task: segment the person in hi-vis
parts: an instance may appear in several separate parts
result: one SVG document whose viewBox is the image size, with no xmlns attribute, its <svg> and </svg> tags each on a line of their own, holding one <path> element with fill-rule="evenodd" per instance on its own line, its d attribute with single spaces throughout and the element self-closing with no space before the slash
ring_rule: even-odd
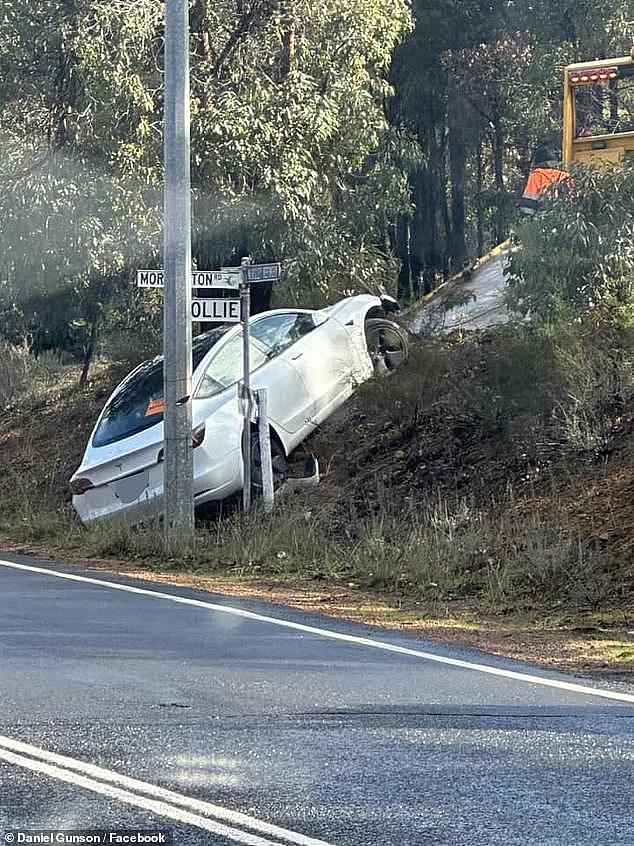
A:
<svg viewBox="0 0 634 846">
<path fill-rule="evenodd" d="M 548 194 L 557 195 L 557 189 L 552 187 L 561 184 L 570 184 L 570 175 L 559 167 L 552 152 L 546 145 L 543 144 L 537 147 L 533 157 L 531 170 L 519 206 L 521 213 L 528 215 L 532 215 L 542 210 L 543 206 L 543 198 Z"/>
</svg>

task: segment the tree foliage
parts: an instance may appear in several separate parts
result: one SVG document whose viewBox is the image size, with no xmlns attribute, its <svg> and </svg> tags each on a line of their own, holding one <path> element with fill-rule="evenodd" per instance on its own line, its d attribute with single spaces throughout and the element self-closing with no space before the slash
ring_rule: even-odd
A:
<svg viewBox="0 0 634 846">
<path fill-rule="evenodd" d="M 386 232 L 396 211 L 407 207 L 406 181 L 400 159 L 404 141 L 402 132 L 388 123 L 384 106 L 392 91 L 385 78 L 395 44 L 408 32 L 410 17 L 406 0 L 219 0 L 192 0 L 190 7 L 194 259 L 201 268 L 231 263 L 248 252 L 260 260 L 283 260 L 288 293 L 305 302 L 349 288 L 369 286 L 392 278 L 394 263 L 385 246 Z M 160 263 L 161 237 L 163 6 L 159 0 L 32 0 L 19 4 L 5 0 L 0 11 L 0 138 L 2 142 L 0 224 L 5 251 L 1 260 L 0 297 L 14 334 L 28 335 L 34 350 L 51 347 L 90 349 L 97 325 L 104 327 L 136 302 L 129 281 L 134 269 L 149 261 Z"/>
<path fill-rule="evenodd" d="M 630 0 L 617 0 L 607 9 L 587 0 L 486 0 L 305 0 L 190 0 L 193 223 L 193 256 L 198 268 L 237 263 L 248 252 L 257 260 L 282 260 L 285 281 L 278 294 L 280 303 L 312 305 L 340 293 L 398 282 L 400 295 L 416 296 L 508 234 L 535 143 L 560 132 L 561 71 L 567 62 L 625 53 L 634 33 Z M 1 0 L 0 7 L 0 232 L 4 248 L 0 261 L 0 304 L 4 336 L 29 342 L 33 350 L 66 349 L 90 359 L 97 340 L 127 327 L 146 326 L 148 340 L 160 322 L 160 296 L 138 296 L 130 282 L 137 266 L 161 263 L 163 2 L 155 0 Z"/>
<path fill-rule="evenodd" d="M 630 0 L 618 0 L 607 7 L 588 2 L 508 0 L 433 3 L 428 0 L 415 0 L 416 32 L 397 50 L 391 78 L 396 85 L 395 115 L 414 133 L 423 151 L 422 165 L 410 169 L 410 187 L 414 218 L 402 220 L 394 243 L 404 266 L 399 280 L 401 293 L 417 295 L 422 285 L 427 291 L 442 277 L 461 269 L 466 259 L 473 259 L 507 236 L 516 218 L 516 203 L 529 170 L 532 153 L 539 142 L 547 141 L 557 149 L 561 132 L 561 83 L 564 67 L 569 63 L 628 54 L 633 40 L 634 19 Z"/>
<path fill-rule="evenodd" d="M 634 305 L 634 166 L 630 165 L 604 169 L 578 169 L 574 176 L 574 188 L 564 196 L 551 199 L 544 212 L 519 227 L 517 236 L 523 246 L 513 254 L 510 264 L 511 278 L 510 304 L 517 311 L 547 320 L 574 317 L 594 307 L 621 308 Z"/>
<path fill-rule="evenodd" d="M 397 164 L 400 134 L 389 126 L 382 105 L 391 92 L 385 78 L 394 45 L 409 24 L 406 2 L 331 0 L 327 2 L 290 2 L 274 4 L 274 13 L 255 17 L 256 5 L 237 19 L 235 30 L 224 32 L 220 20 L 235 17 L 240 4 L 231 4 L 231 14 L 215 6 L 206 13 L 215 19 L 202 61 L 215 70 L 209 77 L 194 70 L 195 113 L 192 126 L 195 170 L 197 232 L 202 254 L 211 249 L 211 259 L 242 249 L 261 257 L 282 259 L 292 290 L 305 297 L 308 279 L 323 290 L 337 291 L 349 286 L 387 280 L 390 264 L 376 235 L 386 228 L 395 209 L 406 204 L 405 179 Z"/>
</svg>

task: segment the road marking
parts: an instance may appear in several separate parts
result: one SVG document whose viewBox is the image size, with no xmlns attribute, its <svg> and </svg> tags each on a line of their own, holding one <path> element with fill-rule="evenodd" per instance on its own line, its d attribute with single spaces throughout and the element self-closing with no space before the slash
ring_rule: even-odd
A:
<svg viewBox="0 0 634 846">
<path fill-rule="evenodd" d="M 190 797 L 78 760 L 56 754 L 5 736 L 0 736 L 0 758 L 10 764 L 30 770 L 168 818 L 183 824 L 203 829 L 246 846 L 332 846 L 328 843 L 265 822 L 244 814 Z M 272 836 L 273 840 L 258 835 Z"/>
<path fill-rule="evenodd" d="M 49 764 L 12 753 L 0 748 L 0 759 L 19 767 L 54 778 L 80 788 L 86 789 L 118 801 L 171 819 L 182 824 L 197 827 L 246 846 L 280 846 L 280 841 L 273 841 L 216 823 L 168 804 L 137 795 L 110 785 L 95 781 L 67 770 L 53 766 Z"/>
<path fill-rule="evenodd" d="M 579 694 L 634 704 L 634 694 L 609 690 L 523 672 L 453 658 L 372 639 L 343 633 L 332 630 L 268 616 L 236 607 L 223 605 L 182 596 L 75 574 L 61 572 L 45 568 L 21 564 L 0 559 L 0 566 L 97 586 L 186 605 L 285 628 L 320 637 L 398 654 L 419 658 L 436 663 L 518 681 L 557 689 Z"/>
</svg>

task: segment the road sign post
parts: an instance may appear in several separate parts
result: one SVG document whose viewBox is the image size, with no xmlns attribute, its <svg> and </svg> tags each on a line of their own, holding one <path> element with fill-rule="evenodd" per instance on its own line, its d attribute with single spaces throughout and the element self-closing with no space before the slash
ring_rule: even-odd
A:
<svg viewBox="0 0 634 846">
<path fill-rule="evenodd" d="M 261 473 L 262 494 L 264 507 L 266 512 L 272 511 L 274 504 L 274 485 L 272 461 L 270 429 L 268 420 L 267 389 L 261 389 L 256 391 L 257 401 L 259 446 Z"/>
<path fill-rule="evenodd" d="M 191 283 L 190 99 L 189 70 L 189 13 L 187 0 L 166 0 L 165 25 L 164 161 L 165 169 L 164 206 L 164 294 L 164 387 L 165 407 L 164 416 L 165 458 L 163 467 L 164 477 L 164 524 L 166 545 L 173 551 L 191 548 L 194 542 L 193 457 L 191 441 L 192 423 L 191 391 L 192 362 Z"/>
<path fill-rule="evenodd" d="M 242 406 L 244 416 L 242 438 L 243 478 L 243 511 L 248 512 L 251 508 L 251 424 L 252 408 L 250 382 L 250 333 L 249 329 L 250 307 L 250 286 L 247 280 L 246 271 L 250 259 L 242 258 L 242 279 L 240 285 L 240 297 L 243 351 L 243 379 L 240 387 Z"/>
</svg>

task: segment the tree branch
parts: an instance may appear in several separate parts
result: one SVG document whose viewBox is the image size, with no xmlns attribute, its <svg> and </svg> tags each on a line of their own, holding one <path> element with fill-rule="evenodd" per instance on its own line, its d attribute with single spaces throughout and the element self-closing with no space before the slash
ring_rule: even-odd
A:
<svg viewBox="0 0 634 846">
<path fill-rule="evenodd" d="M 218 78 L 223 68 L 233 51 L 244 37 L 248 34 L 257 23 L 268 14 L 271 14 L 275 5 L 274 0 L 264 0 L 261 4 L 243 12 L 235 28 L 227 40 L 212 68 L 212 74 Z"/>
</svg>

